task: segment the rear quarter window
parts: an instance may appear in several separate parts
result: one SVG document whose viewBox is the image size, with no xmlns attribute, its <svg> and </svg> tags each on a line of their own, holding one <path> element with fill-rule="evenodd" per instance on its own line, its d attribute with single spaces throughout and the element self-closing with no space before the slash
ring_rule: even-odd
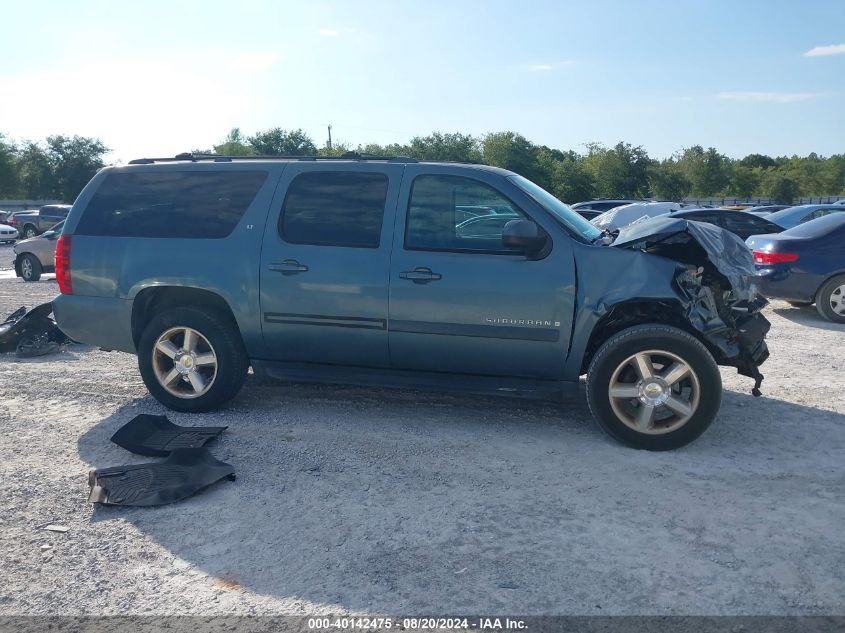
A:
<svg viewBox="0 0 845 633">
<path fill-rule="evenodd" d="M 128 237 L 214 239 L 225 238 L 232 232 L 268 177 L 267 171 L 174 171 L 110 173 L 94 195 L 83 213 L 75 232 L 82 235 Z"/>
</svg>

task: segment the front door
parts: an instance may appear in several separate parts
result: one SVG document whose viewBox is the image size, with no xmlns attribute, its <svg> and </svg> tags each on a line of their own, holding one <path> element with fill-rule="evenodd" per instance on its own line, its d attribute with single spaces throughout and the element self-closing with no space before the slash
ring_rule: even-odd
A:
<svg viewBox="0 0 845 633">
<path fill-rule="evenodd" d="M 388 364 L 387 320 L 388 316 L 388 276 L 395 203 L 402 175 L 403 165 L 345 162 L 306 162 L 290 164 L 284 171 L 265 230 L 261 255 L 260 296 L 265 360 L 322 363 L 385 368 Z"/>
<path fill-rule="evenodd" d="M 451 173 L 448 166 L 409 165 L 406 169 L 398 210 L 390 272 L 390 309 L 389 318 L 391 366 L 400 369 L 551 379 L 561 379 L 567 354 L 575 296 L 575 276 L 571 240 L 561 231 L 556 231 L 551 249 L 542 259 L 534 260 L 502 246 L 502 229 L 508 221 L 520 218 L 533 220 L 548 230 L 550 222 L 524 194 L 512 187 L 507 194 L 496 188 L 503 181 L 499 175 L 481 170 L 472 178 Z M 475 210 L 475 217 L 466 217 L 468 212 Z"/>
</svg>

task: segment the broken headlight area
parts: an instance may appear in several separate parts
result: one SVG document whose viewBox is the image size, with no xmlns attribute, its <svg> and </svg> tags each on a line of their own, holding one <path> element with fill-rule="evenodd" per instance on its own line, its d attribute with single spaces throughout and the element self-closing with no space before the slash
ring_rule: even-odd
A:
<svg viewBox="0 0 845 633">
<path fill-rule="evenodd" d="M 637 249 L 678 262 L 673 284 L 689 321 L 709 342 L 719 364 L 736 367 L 739 373 L 755 379 L 754 395 L 758 396 L 763 377 L 758 368 L 770 355 L 764 339 L 771 324 L 759 311 L 768 303 L 756 290 L 753 281 L 755 270 L 751 253 L 740 238 L 716 226 L 669 217 L 662 217 L 621 230 L 613 247 Z"/>
</svg>

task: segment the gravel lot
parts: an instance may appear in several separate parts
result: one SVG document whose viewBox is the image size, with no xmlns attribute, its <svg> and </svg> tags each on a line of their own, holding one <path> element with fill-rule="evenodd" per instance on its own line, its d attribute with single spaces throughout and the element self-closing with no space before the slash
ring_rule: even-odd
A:
<svg viewBox="0 0 845 633">
<path fill-rule="evenodd" d="M 211 452 L 234 465 L 239 477 L 176 505 L 145 509 L 93 507 L 86 502 L 88 469 L 144 461 L 108 442 L 112 433 L 136 414 L 166 412 L 145 391 L 132 356 L 73 345 L 58 355 L 31 360 L 0 356 L 0 440 L 3 476 L 0 482 L 0 614 L 295 614 L 357 612 L 401 614 L 503 613 L 548 614 L 845 614 L 845 384 L 842 360 L 843 327 L 823 322 L 812 308 L 797 309 L 776 301 L 767 311 L 773 325 L 762 399 L 750 396 L 751 381 L 723 369 L 726 394 L 719 419 L 704 436 L 686 449 L 658 454 L 629 450 L 603 436 L 581 399 L 564 404 L 357 388 L 259 384 L 253 379 L 225 412 L 203 415 L 167 414 L 177 424 L 230 425 Z M 0 314 L 50 299 L 58 290 L 52 279 L 29 285 L 0 272 Z M 10 247 L 0 247 L 0 270 L 10 268 Z M 52 522 L 71 528 L 63 534 L 41 529 Z"/>
</svg>

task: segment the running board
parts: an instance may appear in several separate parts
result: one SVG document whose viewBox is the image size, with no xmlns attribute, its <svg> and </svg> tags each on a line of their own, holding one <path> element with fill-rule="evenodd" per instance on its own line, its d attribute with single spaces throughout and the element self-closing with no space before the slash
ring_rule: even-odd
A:
<svg viewBox="0 0 845 633">
<path fill-rule="evenodd" d="M 449 373 L 352 367 L 348 366 L 282 362 L 252 359 L 251 364 L 256 375 L 285 381 L 379 387 L 396 387 L 427 390 L 457 392 L 548 400 L 561 400 L 578 395 L 578 382 Z"/>
</svg>

